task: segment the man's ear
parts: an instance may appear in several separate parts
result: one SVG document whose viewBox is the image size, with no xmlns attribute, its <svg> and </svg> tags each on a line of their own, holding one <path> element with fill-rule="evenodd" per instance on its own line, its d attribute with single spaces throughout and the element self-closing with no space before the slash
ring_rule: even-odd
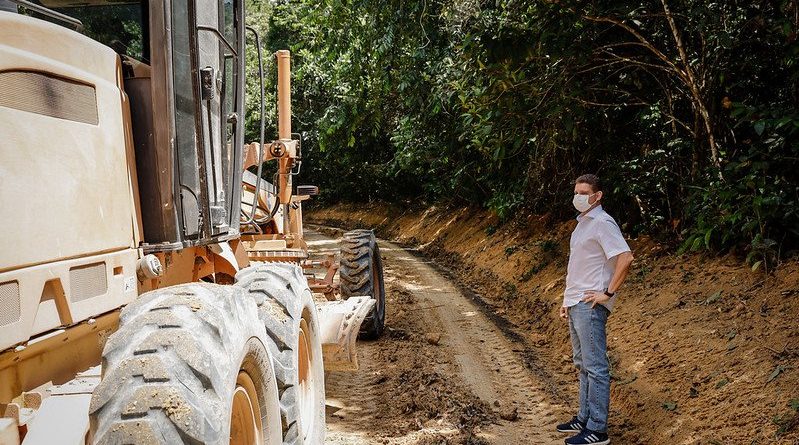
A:
<svg viewBox="0 0 799 445">
<path fill-rule="evenodd" d="M 597 191 L 594 199 L 594 203 L 595 203 L 601 200 L 603 196 L 603 192 L 601 191 Z"/>
</svg>

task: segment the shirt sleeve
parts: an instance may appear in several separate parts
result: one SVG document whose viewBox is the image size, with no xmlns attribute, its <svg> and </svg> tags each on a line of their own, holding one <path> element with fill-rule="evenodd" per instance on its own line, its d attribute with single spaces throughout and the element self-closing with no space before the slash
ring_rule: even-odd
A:
<svg viewBox="0 0 799 445">
<path fill-rule="evenodd" d="M 622 253 L 632 251 L 625 240 L 616 222 L 612 220 L 603 220 L 599 226 L 598 234 L 597 238 L 604 252 L 607 260 Z"/>
</svg>

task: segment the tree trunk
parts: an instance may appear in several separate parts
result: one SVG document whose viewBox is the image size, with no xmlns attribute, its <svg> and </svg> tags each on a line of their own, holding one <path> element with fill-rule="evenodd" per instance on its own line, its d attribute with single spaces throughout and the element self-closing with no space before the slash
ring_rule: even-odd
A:
<svg viewBox="0 0 799 445">
<path fill-rule="evenodd" d="M 713 131 L 710 115 L 699 87 L 696 80 L 696 77 L 690 65 L 685 48 L 673 17 L 666 0 L 661 0 L 666 18 L 672 33 L 678 52 L 680 58 L 683 64 L 685 77 L 693 99 L 694 105 L 701 119 L 706 134 L 707 140 L 711 153 L 711 159 L 718 172 L 719 178 L 723 180 L 718 150 Z"/>
</svg>

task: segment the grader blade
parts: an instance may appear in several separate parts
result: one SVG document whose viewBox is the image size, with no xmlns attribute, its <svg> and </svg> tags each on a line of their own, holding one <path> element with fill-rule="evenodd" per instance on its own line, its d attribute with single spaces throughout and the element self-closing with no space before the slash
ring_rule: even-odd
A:
<svg viewBox="0 0 799 445">
<path fill-rule="evenodd" d="M 319 313 L 320 333 L 325 371 L 354 371 L 358 369 L 356 342 L 361 325 L 365 318 L 372 310 L 375 304 L 375 300 L 368 296 L 359 296 L 337 301 L 317 302 L 317 306 Z"/>
</svg>

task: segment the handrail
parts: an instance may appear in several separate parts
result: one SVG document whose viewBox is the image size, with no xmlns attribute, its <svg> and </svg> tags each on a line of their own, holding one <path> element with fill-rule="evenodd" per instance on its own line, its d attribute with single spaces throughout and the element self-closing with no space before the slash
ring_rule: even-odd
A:
<svg viewBox="0 0 799 445">
<path fill-rule="evenodd" d="M 84 26 L 80 20 L 53 10 L 41 5 L 25 0 L 9 0 L 12 2 L 41 14 L 70 24 L 74 26 L 76 31 L 83 32 Z"/>
<path fill-rule="evenodd" d="M 216 37 L 224 43 L 227 48 L 231 51 L 234 56 L 238 56 L 237 51 L 227 40 L 221 33 L 217 28 L 202 25 L 198 25 L 197 28 L 199 30 L 212 32 Z"/>
</svg>

